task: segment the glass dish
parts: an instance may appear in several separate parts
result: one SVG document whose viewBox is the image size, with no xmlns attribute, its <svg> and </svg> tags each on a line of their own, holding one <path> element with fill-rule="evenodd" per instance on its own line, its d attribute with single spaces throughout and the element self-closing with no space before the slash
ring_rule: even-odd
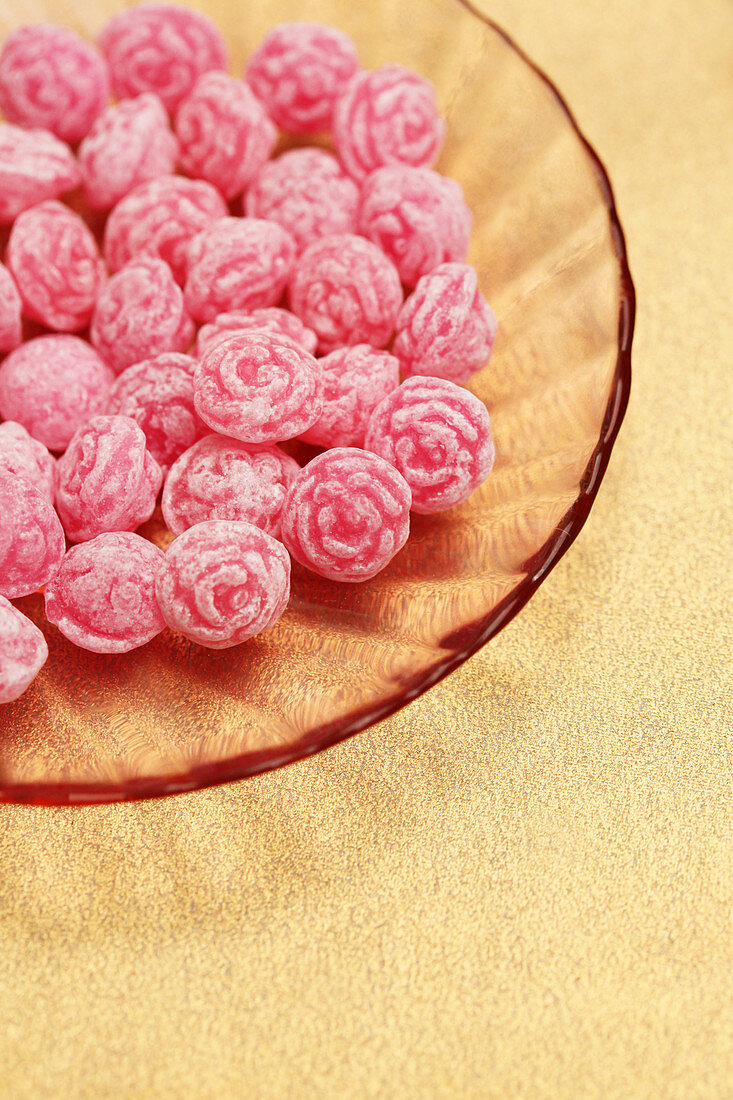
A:
<svg viewBox="0 0 733 1100">
<path fill-rule="evenodd" d="M 384 573 L 365 585 L 336 585 L 294 569 L 292 605 L 274 629 L 240 648 L 217 652 L 200 649 L 166 631 L 148 646 L 125 656 L 102 657 L 76 649 L 44 622 L 40 595 L 17 602 L 47 633 L 51 657 L 35 685 L 18 702 L 0 709 L 0 800 L 67 804 L 151 797 L 245 777 L 317 752 L 399 709 L 463 662 L 517 614 L 573 541 L 589 515 L 629 398 L 634 299 L 623 236 L 606 172 L 553 85 L 501 30 L 460 0 L 384 0 L 346 4 L 341 0 L 261 0 L 242 19 L 237 5 L 212 0 L 205 6 L 229 40 L 235 72 L 269 27 L 282 20 L 314 19 L 340 26 L 354 37 L 365 67 L 400 61 L 433 80 L 450 132 L 439 168 L 462 182 L 476 224 L 469 259 L 478 268 L 482 289 L 499 317 L 500 332 L 492 362 L 471 384 L 491 412 L 497 450 L 495 472 L 467 503 L 435 517 L 414 516 L 409 544 Z M 62 22 L 94 36 L 118 5 L 39 1 L 32 18 Z M 0 3 L 0 36 L 28 19 L 24 0 Z"/>
</svg>

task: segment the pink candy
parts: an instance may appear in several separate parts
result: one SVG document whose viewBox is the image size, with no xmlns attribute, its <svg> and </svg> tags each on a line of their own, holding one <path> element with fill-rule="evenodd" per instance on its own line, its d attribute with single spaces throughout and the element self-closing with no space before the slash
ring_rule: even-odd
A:
<svg viewBox="0 0 733 1100">
<path fill-rule="evenodd" d="M 496 317 L 479 290 L 477 275 L 472 266 L 456 263 L 445 263 L 420 279 L 414 292 L 406 301 L 398 317 L 394 351 L 400 360 L 402 372 L 405 376 L 426 375 L 463 383 L 487 364 L 491 355 L 497 331 Z"/>
<path fill-rule="evenodd" d="M 254 450 L 239 441 L 212 434 L 203 438 L 178 458 L 168 473 L 163 491 L 162 504 L 163 516 L 169 529 L 176 535 L 200 522 L 213 519 L 228 520 L 246 520 L 274 537 L 279 537 L 281 512 L 287 490 L 299 471 L 298 463 L 275 445 Z"/>
<path fill-rule="evenodd" d="M 20 27 L 6 38 L 0 57 L 0 106 L 8 120 L 25 127 L 39 127 L 53 132 L 58 138 L 73 144 L 81 140 L 107 105 L 110 93 L 109 76 L 106 62 L 93 46 L 71 30 L 47 24 Z"/>
<path fill-rule="evenodd" d="M 432 377 L 417 377 L 409 379 L 384 399 L 373 412 L 368 425 L 365 446 L 398 469 L 412 490 L 412 508 L 415 512 L 429 514 L 443 511 L 468 498 L 490 473 L 494 462 L 494 448 L 491 436 L 489 413 L 483 403 L 473 394 L 449 381 Z"/>
<path fill-rule="evenodd" d="M 12 703 L 23 694 L 37 675 L 48 657 L 48 648 L 43 633 L 24 615 L 6 599 L 0 595 L 0 704 Z"/>
<path fill-rule="evenodd" d="M 10 224 L 20 212 L 48 199 L 53 199 L 77 187 L 81 180 L 80 169 L 69 147 L 45 130 L 25 130 L 11 124 L 0 122 L 0 224 Z"/>
<path fill-rule="evenodd" d="M 14 475 L 32 484 L 50 504 L 54 504 L 56 490 L 57 476 L 56 462 L 44 445 L 31 437 L 22 425 L 13 421 L 6 421 L 0 424 L 0 472 Z"/>
<path fill-rule="evenodd" d="M 82 172 L 84 196 L 89 206 L 96 210 L 108 210 L 140 183 L 174 171 L 178 153 L 178 142 L 170 129 L 167 116 L 160 100 L 152 94 L 147 94 L 112 105 L 99 117 L 79 148 L 79 164 Z"/>
<path fill-rule="evenodd" d="M 181 106 L 176 119 L 176 131 L 180 144 L 180 158 L 183 169 L 191 175 L 206 180 L 217 186 L 226 199 L 231 200 L 240 194 L 272 153 L 278 133 L 262 106 L 245 83 L 222 72 L 210 72 L 201 77 L 191 93 Z"/>
<path fill-rule="evenodd" d="M 162 550 L 134 533 L 104 533 L 69 550 L 52 582 L 45 589 L 45 607 L 48 620 L 56 625 L 62 634 L 74 644 L 89 651 L 102 654 L 125 653 L 145 644 L 166 627 L 155 597 L 155 575 L 166 560 Z"/>
<path fill-rule="evenodd" d="M 183 293 L 173 278 L 170 268 L 160 259 L 141 257 L 130 262 L 111 278 L 97 300 L 90 331 L 91 342 L 108 364 L 118 373 L 135 363 L 165 352 L 182 352 L 191 344 L 194 334 L 194 326 L 185 308 Z"/>
<path fill-rule="evenodd" d="M 57 331 L 70 332 L 81 330 L 89 324 L 97 296 L 107 276 L 93 235 L 83 220 L 66 206 L 56 201 L 47 201 L 20 214 L 12 226 L 7 249 L 7 262 L 21 296 L 25 316 Z"/>
<path fill-rule="evenodd" d="M 432 85 L 417 74 L 397 64 L 388 64 L 377 70 L 361 72 L 354 76 L 335 108 L 333 123 L 333 134 L 338 153 L 347 171 L 356 179 L 362 179 L 377 167 L 396 163 L 428 168 L 436 161 L 444 141 L 445 123 L 439 114 Z"/>
<path fill-rule="evenodd" d="M 264 165 L 253 181 L 245 196 L 245 208 L 247 215 L 276 221 L 290 232 L 300 250 L 317 238 L 332 234 L 356 232 L 359 201 L 359 189 L 352 179 L 345 174 L 335 157 L 319 148 L 293 149 Z"/>
<path fill-rule="evenodd" d="M 365 343 L 337 350 L 319 360 L 324 384 L 324 402 L 321 417 L 299 437 L 306 442 L 322 447 L 339 447 L 362 446 L 368 420 L 374 408 L 385 396 L 399 385 L 399 362 L 394 356 L 384 351 L 377 350 Z"/>
<path fill-rule="evenodd" d="M 429 169 L 394 165 L 377 169 L 367 177 L 363 186 L 359 224 L 360 232 L 380 247 L 395 265 L 404 284 L 414 286 L 419 278 L 446 261 L 464 261 L 468 248 L 472 218 L 458 183 Z"/>
<path fill-rule="evenodd" d="M 58 517 L 51 504 L 30 482 L 0 470 L 0 595 L 12 599 L 33 593 L 49 581 L 58 568 L 65 552 L 64 534 Z"/>
<path fill-rule="evenodd" d="M 0 263 L 0 353 L 5 353 L 13 350 L 22 342 L 22 327 L 21 316 L 22 304 L 19 291 L 11 274 L 5 266 Z"/>
<path fill-rule="evenodd" d="M 298 436 L 315 422 L 322 410 L 322 379 L 317 360 L 287 337 L 258 331 L 242 331 L 216 341 L 203 354 L 194 377 L 195 405 L 201 419 L 221 433 L 251 444 L 278 442 Z"/>
<path fill-rule="evenodd" d="M 394 467 L 377 456 L 355 448 L 334 448 L 314 458 L 297 476 L 287 495 L 281 521 L 283 542 L 294 558 L 314 572 L 333 580 L 355 582 L 368 580 L 384 568 L 405 543 L 409 534 L 410 488 Z"/>
<path fill-rule="evenodd" d="M 258 98 L 265 104 L 273 119 L 282 128 L 293 132 L 312 133 L 330 129 L 335 104 L 359 66 L 356 50 L 348 36 L 335 28 L 317 23 L 292 22 L 279 25 L 269 32 L 260 46 L 251 57 L 247 66 L 246 77 Z"/>
<path fill-rule="evenodd" d="M 295 256 L 295 244 L 292 237 L 277 223 L 259 219 L 228 217 L 214 222 L 191 241 L 188 250 L 188 273 L 185 286 L 185 301 L 191 316 L 201 322 L 213 321 L 219 313 L 238 309 L 248 310 L 275 305 L 283 293 L 291 272 Z"/>
<path fill-rule="evenodd" d="M 149 519 L 153 512 L 157 495 L 162 483 L 162 471 L 146 448 L 146 437 L 136 422 L 126 416 L 99 416 L 92 419 L 74 435 L 65 453 L 58 462 L 57 508 L 69 540 L 79 542 L 89 540 L 102 533 L 118 531 L 131 531 Z"/>
<path fill-rule="evenodd" d="M 350 235 L 333 235 L 314 242 L 301 255 L 296 264 L 289 290 L 291 308 L 318 336 L 320 350 L 325 353 L 341 346 L 366 342 L 377 348 L 385 346 L 391 338 L 403 298 L 399 276 L 394 266 L 375 245 L 361 237 Z"/>
<path fill-rule="evenodd" d="M 186 273 L 186 250 L 190 240 L 214 220 L 226 216 L 228 208 L 219 192 L 208 182 L 170 175 L 163 175 L 139 185 L 122 198 L 110 213 L 104 231 L 104 254 L 111 271 L 118 271 L 132 259 L 145 256 L 162 259 L 169 265 L 177 282 L 183 285 Z"/>
<path fill-rule="evenodd" d="M 144 3 L 121 12 L 110 21 L 99 37 L 99 43 L 110 66 L 113 90 L 116 97 L 122 99 L 151 91 L 158 95 L 169 112 L 174 112 L 202 74 L 214 69 L 226 69 L 228 61 L 227 50 L 219 31 L 209 18 L 188 8 L 163 3 Z"/>
<path fill-rule="evenodd" d="M 0 417 L 20 423 L 29 433 L 52 451 L 63 451 L 75 431 L 91 417 L 104 411 L 114 377 L 112 372 L 91 346 L 78 337 L 67 335 L 51 335 L 34 339 L 20 346 L 8 356 L 0 366 Z"/>
<path fill-rule="evenodd" d="M 290 560 L 284 547 L 276 540 L 250 523 L 213 520 L 195 525 L 183 533 L 171 544 L 156 578 L 156 594 L 164 619 L 171 628 L 200 645 L 216 650 L 236 645 L 272 626 L 284 611 L 288 601 L 290 586 Z"/>
<path fill-rule="evenodd" d="M 148 449 L 163 471 L 208 430 L 196 414 L 194 406 L 193 375 L 197 360 L 181 354 L 165 353 L 135 364 L 120 374 L 110 394 L 106 414 L 133 418 L 144 432 Z"/>
<path fill-rule="evenodd" d="M 311 354 L 315 353 L 317 345 L 317 338 L 314 332 L 306 327 L 292 312 L 276 307 L 266 307 L 250 311 L 241 310 L 219 314 L 214 320 L 200 329 L 197 338 L 197 353 L 200 357 L 213 342 L 223 336 L 242 330 L 255 330 L 268 332 L 277 335 L 285 335 L 298 344 Z"/>
</svg>

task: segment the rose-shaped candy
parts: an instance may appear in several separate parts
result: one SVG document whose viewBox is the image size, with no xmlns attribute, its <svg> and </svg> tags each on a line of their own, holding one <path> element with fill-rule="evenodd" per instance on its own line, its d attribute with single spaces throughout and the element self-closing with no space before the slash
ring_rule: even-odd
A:
<svg viewBox="0 0 733 1100">
<path fill-rule="evenodd" d="M 467 264 L 445 263 L 420 279 L 413 294 L 407 299 L 398 317 L 394 352 L 399 359 L 404 376 L 429 376 L 442 378 L 459 383 L 467 382 L 472 375 L 487 364 L 491 355 L 497 331 L 496 317 L 480 291 L 476 271 Z"/>
<path fill-rule="evenodd" d="M 241 331 L 213 342 L 200 360 L 194 376 L 195 405 L 200 418 L 220 433 L 253 444 L 278 442 L 298 436 L 315 422 L 322 410 L 322 379 L 317 360 L 287 337 L 258 331 Z"/>
<path fill-rule="evenodd" d="M 15 475 L 31 483 L 52 506 L 54 504 L 57 478 L 56 462 L 45 446 L 30 435 L 22 425 L 13 421 L 5 421 L 0 426 L 0 471 Z"/>
<path fill-rule="evenodd" d="M 163 175 L 139 185 L 122 198 L 110 213 L 104 231 L 104 252 L 106 261 L 113 272 L 118 271 L 132 259 L 145 256 L 159 258 L 168 264 L 177 282 L 183 285 L 186 273 L 186 250 L 191 239 L 214 220 L 226 216 L 227 208 L 223 198 L 212 185 L 202 180 L 192 180 L 172 175 Z"/>
<path fill-rule="evenodd" d="M 0 595 L 0 704 L 8 704 L 21 696 L 35 678 L 48 657 L 48 648 L 43 633 L 24 615 L 6 599 Z"/>
<path fill-rule="evenodd" d="M 81 140 L 107 105 L 110 93 L 109 73 L 105 60 L 94 47 L 70 29 L 48 24 L 37 24 L 18 28 L 7 37 L 0 55 L 0 106 L 8 120 L 27 128 L 38 127 L 48 130 L 64 141 L 74 144 Z"/>
<path fill-rule="evenodd" d="M 246 520 L 275 537 L 279 537 L 281 513 L 287 489 L 299 471 L 298 463 L 275 445 L 254 450 L 237 440 L 211 433 L 197 442 L 179 457 L 168 473 L 162 495 L 162 511 L 167 526 L 176 535 L 194 525 L 210 519 Z"/>
<path fill-rule="evenodd" d="M 428 168 L 437 160 L 445 136 L 445 123 L 439 114 L 432 85 L 419 75 L 397 64 L 388 64 L 377 70 L 360 72 L 352 78 L 334 112 L 333 131 L 336 147 L 345 169 L 359 181 L 379 166 L 396 163 Z"/>
<path fill-rule="evenodd" d="M 367 424 L 374 407 L 399 384 L 399 361 L 386 351 L 376 350 L 366 343 L 336 350 L 319 360 L 324 386 L 324 401 L 322 415 L 301 437 L 305 442 L 324 447 L 362 446 Z"/>
<path fill-rule="evenodd" d="M 80 169 L 69 147 L 46 130 L 25 130 L 9 123 L 0 122 L 0 224 L 11 224 L 20 212 L 46 200 L 53 199 L 75 188 L 81 181 Z"/>
<path fill-rule="evenodd" d="M 99 416 L 92 419 L 74 435 L 65 453 L 58 462 L 57 508 L 69 540 L 82 543 L 104 532 L 131 531 L 151 517 L 162 481 L 161 469 L 146 448 L 146 440 L 143 431 L 131 418 L 122 416 Z"/>
<path fill-rule="evenodd" d="M 371 414 L 364 446 L 390 463 L 404 476 L 412 492 L 412 508 L 415 512 L 429 514 L 443 511 L 464 500 L 485 480 L 493 468 L 494 452 L 488 410 L 475 395 L 451 382 L 440 378 L 413 377 L 409 379 L 385 398 Z"/>
<path fill-rule="evenodd" d="M 156 595 L 165 620 L 171 628 L 200 645 L 214 649 L 224 649 L 239 644 L 273 625 L 288 604 L 290 585 L 290 559 L 282 544 L 250 523 L 213 520 L 192 526 L 170 545 L 156 579 Z"/>
<path fill-rule="evenodd" d="M 377 456 L 355 448 L 334 448 L 314 458 L 297 476 L 287 495 L 281 521 L 282 541 L 295 559 L 317 574 L 337 581 L 360 582 L 370 579 L 383 569 L 406 542 L 409 534 L 410 488 L 394 467 Z"/>
<path fill-rule="evenodd" d="M 32 593 L 48 582 L 58 568 L 63 557 L 65 546 L 63 531 L 56 512 L 46 498 L 28 481 L 0 470 L 0 594 L 11 600 Z"/>
<path fill-rule="evenodd" d="M 316 241 L 303 251 L 296 263 L 289 291 L 291 309 L 318 335 L 320 351 L 326 353 L 342 346 L 366 342 L 377 348 L 384 347 L 390 340 L 403 298 L 399 276 L 394 266 L 375 245 L 359 236 L 343 234 L 329 236 Z"/>
<path fill-rule="evenodd" d="M 166 3 L 143 3 L 118 13 L 107 25 L 99 37 L 99 43 L 109 63 L 114 94 L 119 100 L 153 91 L 159 96 L 168 111 L 173 113 L 191 90 L 200 76 L 207 71 L 227 68 L 228 56 L 225 43 L 215 24 L 206 16 L 189 8 Z"/>
<path fill-rule="evenodd" d="M 145 644 L 164 629 L 165 623 L 158 607 L 154 585 L 156 572 L 166 560 L 163 551 L 133 532 L 115 532 L 102 534 L 68 551 L 57 574 L 44 591 L 46 616 L 73 644 L 90 651 L 103 654 L 124 653 Z"/>
</svg>

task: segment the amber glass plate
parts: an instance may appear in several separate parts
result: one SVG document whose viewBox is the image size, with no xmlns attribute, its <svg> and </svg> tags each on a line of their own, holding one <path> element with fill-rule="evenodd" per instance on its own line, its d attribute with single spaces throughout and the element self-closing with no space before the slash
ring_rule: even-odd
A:
<svg viewBox="0 0 733 1100">
<path fill-rule="evenodd" d="M 51 657 L 35 684 L 18 702 L 0 709 L 0 799 L 44 803 L 78 803 L 163 795 L 251 775 L 317 752 L 399 709 L 460 664 L 514 617 L 570 545 L 588 516 L 628 401 L 634 299 L 622 234 L 607 175 L 555 88 L 502 32 L 460 0 L 261 0 L 247 6 L 212 0 L 206 7 L 230 42 L 235 72 L 269 27 L 282 20 L 313 19 L 340 26 L 354 37 L 366 68 L 399 61 L 433 80 L 450 132 L 439 168 L 461 182 L 476 220 L 470 259 L 479 271 L 482 289 L 498 315 L 500 330 L 493 361 L 471 384 L 491 413 L 498 457 L 493 475 L 467 503 L 437 517 L 414 516 L 410 541 L 387 570 L 370 583 L 348 586 L 322 581 L 295 567 L 291 606 L 274 630 L 237 649 L 210 653 L 166 632 L 145 648 L 123 656 L 103 657 L 76 650 L 45 622 L 39 595 L 17 602 L 47 633 Z M 38 1 L 31 18 L 63 22 L 94 36 L 118 4 Z M 30 17 L 25 0 L 0 5 L 2 35 Z"/>
</svg>

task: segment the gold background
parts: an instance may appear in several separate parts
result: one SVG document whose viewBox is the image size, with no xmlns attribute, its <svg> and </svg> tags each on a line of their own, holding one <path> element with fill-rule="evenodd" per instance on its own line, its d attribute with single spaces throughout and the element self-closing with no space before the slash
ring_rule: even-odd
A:
<svg viewBox="0 0 733 1100">
<path fill-rule="evenodd" d="M 494 0 L 489 10 L 554 78 L 609 168 L 627 235 L 639 300 L 631 406 L 591 519 L 570 552 L 517 620 L 458 672 L 392 719 L 317 758 L 256 780 L 158 802 L 56 810 L 0 806 L 0 1096 L 12 1098 L 446 1097 L 721 1098 L 733 1095 L 731 749 L 731 355 L 733 196 L 726 158 L 733 136 L 733 20 L 726 0 L 567 0 Z"/>
</svg>

